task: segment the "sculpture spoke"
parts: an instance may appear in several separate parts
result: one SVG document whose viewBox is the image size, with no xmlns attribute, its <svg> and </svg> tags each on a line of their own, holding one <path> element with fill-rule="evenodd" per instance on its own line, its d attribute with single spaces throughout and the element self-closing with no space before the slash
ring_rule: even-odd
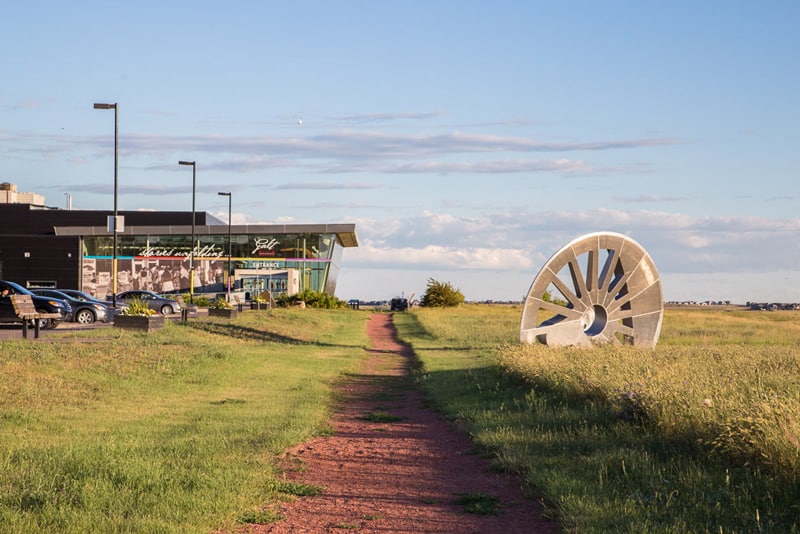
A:
<svg viewBox="0 0 800 534">
<path fill-rule="evenodd" d="M 567 301 L 570 304 L 575 308 L 580 309 L 584 309 L 586 306 L 585 302 L 575 293 L 558 277 L 554 277 L 551 282 Z"/>
<path fill-rule="evenodd" d="M 578 258 L 573 249 L 569 248 L 570 257 L 568 263 L 570 273 L 573 285 L 579 298 L 584 299 L 589 298 L 589 290 L 588 290 L 585 277 L 581 270 Z"/>
<path fill-rule="evenodd" d="M 555 315 L 563 315 L 569 318 L 577 320 L 582 316 L 582 312 L 569 308 L 567 308 L 561 305 L 534 297 L 529 297 L 534 305 L 538 306 L 539 310 L 545 310 L 551 312 Z"/>
</svg>

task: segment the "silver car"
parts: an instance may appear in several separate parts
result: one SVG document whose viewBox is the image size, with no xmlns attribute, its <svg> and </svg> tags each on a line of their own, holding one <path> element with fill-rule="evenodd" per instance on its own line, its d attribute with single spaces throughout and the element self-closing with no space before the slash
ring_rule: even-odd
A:
<svg viewBox="0 0 800 534">
<path fill-rule="evenodd" d="M 170 315 L 176 313 L 180 313 L 181 308 L 178 302 L 164 297 L 151 291 L 141 290 L 132 290 L 118 293 L 116 297 L 117 302 L 121 302 L 127 304 L 134 300 L 138 300 L 148 305 L 148 307 L 163 315 Z M 108 297 L 109 301 L 113 297 Z"/>
</svg>

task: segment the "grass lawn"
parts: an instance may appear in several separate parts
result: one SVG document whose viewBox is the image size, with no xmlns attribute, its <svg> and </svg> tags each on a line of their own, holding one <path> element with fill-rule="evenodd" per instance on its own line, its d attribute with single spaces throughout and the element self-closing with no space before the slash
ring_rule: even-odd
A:
<svg viewBox="0 0 800 534">
<path fill-rule="evenodd" d="M 659 345 L 654 351 L 613 346 L 586 350 L 519 345 L 520 306 L 464 306 L 457 309 L 419 309 L 394 315 L 400 336 L 412 345 L 420 362 L 414 376 L 435 407 L 460 424 L 500 468 L 519 475 L 525 488 L 543 498 L 549 514 L 571 532 L 800 532 L 800 313 L 667 309 Z M 320 488 L 295 488 L 280 477 L 279 456 L 286 448 L 327 431 L 335 382 L 358 368 L 365 356 L 367 311 L 307 309 L 244 313 L 237 319 L 201 319 L 167 325 L 163 331 L 145 334 L 110 328 L 62 334 L 62 342 L 13 340 L 0 343 L 0 532 L 205 532 L 232 530 L 245 523 L 271 521 L 281 500 Z"/>
<path fill-rule="evenodd" d="M 286 448 L 325 431 L 332 400 L 331 385 L 343 374 L 356 368 L 364 355 L 366 314 L 277 310 L 271 314 L 245 313 L 236 321 L 204 320 L 170 324 L 161 332 L 142 334 L 109 327 L 78 335 L 75 342 L 36 343 L 15 340 L 2 343 L 0 361 L 0 532 L 207 532 L 245 522 L 268 520 L 282 494 L 276 457 Z M 94 337 L 95 341 L 77 341 L 82 336 Z"/>
</svg>

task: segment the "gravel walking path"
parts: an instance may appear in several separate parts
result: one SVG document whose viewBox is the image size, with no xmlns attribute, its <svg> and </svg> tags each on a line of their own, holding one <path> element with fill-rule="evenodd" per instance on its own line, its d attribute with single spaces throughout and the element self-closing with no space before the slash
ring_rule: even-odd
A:
<svg viewBox="0 0 800 534">
<path fill-rule="evenodd" d="M 541 518 L 542 508 L 536 500 L 524 498 L 516 479 L 492 471 L 488 460 L 477 454 L 466 436 L 440 415 L 426 407 L 424 397 L 414 386 L 408 375 L 413 354 L 410 348 L 398 342 L 391 315 L 376 313 L 369 318 L 367 328 L 371 344 L 370 355 L 360 374 L 351 377 L 342 385 L 342 403 L 332 422 L 333 436 L 315 438 L 288 451 L 286 459 L 287 479 L 323 487 L 323 495 L 298 498 L 280 508 L 284 519 L 270 525 L 251 525 L 247 533 L 318 533 L 351 531 L 361 533 L 552 533 L 560 531 L 558 524 Z M 490 496 L 498 499 L 500 513 L 496 515 L 468 514 L 456 500 L 467 495 Z"/>
</svg>

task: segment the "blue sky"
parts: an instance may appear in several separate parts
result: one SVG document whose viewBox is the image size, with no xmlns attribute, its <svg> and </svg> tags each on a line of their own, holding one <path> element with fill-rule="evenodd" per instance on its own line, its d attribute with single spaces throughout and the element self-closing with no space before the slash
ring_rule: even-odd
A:
<svg viewBox="0 0 800 534">
<path fill-rule="evenodd" d="M 34 0 L 7 7 L 0 22 L 0 179 L 45 196 L 48 205 L 65 207 L 68 194 L 75 209 L 111 209 L 113 201 L 113 111 L 93 110 L 94 102 L 119 103 L 119 209 L 191 210 L 191 169 L 177 165 L 178 160 L 197 160 L 197 208 L 227 219 L 227 202 L 217 191 L 233 191 L 233 224 L 355 222 L 361 247 L 345 251 L 337 295 L 343 298 L 380 298 L 423 293 L 428 278 L 451 282 L 470 299 L 520 299 L 551 254 L 576 237 L 600 230 L 627 234 L 649 251 L 659 269 L 666 300 L 800 301 L 800 186 L 797 179 L 800 166 L 800 70 L 798 66 L 800 3 L 791 1 L 623 2 L 454 1 L 186 2 L 46 2 Z"/>
</svg>

